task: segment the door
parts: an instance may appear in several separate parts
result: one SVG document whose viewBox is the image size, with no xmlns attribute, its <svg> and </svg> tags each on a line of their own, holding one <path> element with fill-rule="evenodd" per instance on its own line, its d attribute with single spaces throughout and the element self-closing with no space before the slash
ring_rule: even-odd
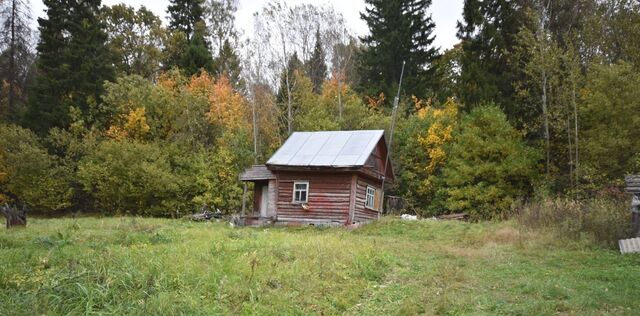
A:
<svg viewBox="0 0 640 316">
<path fill-rule="evenodd" d="M 268 211 L 267 213 L 268 203 L 268 198 L 269 200 L 268 192 L 269 184 L 262 186 L 261 198 L 260 205 L 260 216 L 263 217 L 267 217 Z"/>
</svg>

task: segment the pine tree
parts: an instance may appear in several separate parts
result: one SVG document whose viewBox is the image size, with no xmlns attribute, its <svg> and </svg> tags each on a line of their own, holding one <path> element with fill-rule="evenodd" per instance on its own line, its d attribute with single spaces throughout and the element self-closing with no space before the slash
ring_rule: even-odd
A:
<svg viewBox="0 0 640 316">
<path fill-rule="evenodd" d="M 100 0 L 74 1 L 44 0 L 47 10 L 47 18 L 38 18 L 40 37 L 37 47 L 37 62 L 38 76 L 29 99 L 29 106 L 24 123 L 40 133 L 45 133 L 50 127 L 67 127 L 71 123 L 70 110 L 73 106 L 81 116 L 74 119 L 81 120 L 99 120 L 92 112 L 102 93 L 104 81 L 113 79 L 112 57 L 105 44 L 107 37 L 104 31 L 104 25 L 99 21 Z"/>
<path fill-rule="evenodd" d="M 361 17 L 368 25 L 371 34 L 361 38 L 366 47 L 362 55 L 361 78 L 360 89 L 366 95 L 377 95 L 382 91 L 386 96 L 395 95 L 403 60 L 406 62 L 402 91 L 406 95 L 415 95 L 422 98 L 434 90 L 435 83 L 433 76 L 435 70 L 432 64 L 438 55 L 437 49 L 432 46 L 435 36 L 432 35 L 435 25 L 426 11 L 431 4 L 431 0 L 367 0 L 368 7 Z"/>
<path fill-rule="evenodd" d="M 313 91 L 319 94 L 322 89 L 322 85 L 327 75 L 327 66 L 325 62 L 325 53 L 322 47 L 321 37 L 319 28 L 316 31 L 316 43 L 311 57 L 306 64 L 307 74 L 310 78 L 313 84 Z"/>
<path fill-rule="evenodd" d="M 203 20 L 204 11 L 202 5 L 205 0 L 170 0 L 170 4 L 167 9 L 170 18 L 169 29 L 175 31 L 180 31 L 186 34 L 188 40 L 190 40 L 196 29 L 195 27 L 196 23 Z"/>
<path fill-rule="evenodd" d="M 31 20 L 29 2 L 22 0 L 11 0 L 0 2 L 0 20 L 2 23 L 0 26 L 0 49 L 4 49 L 0 55 L 0 82 L 4 81 L 7 85 L 7 98 L 6 110 L 2 108 L 3 104 L 0 104 L 0 118 L 5 117 L 11 120 L 15 120 L 19 112 L 18 106 L 23 103 L 24 90 L 31 63 L 33 58 L 30 49 L 31 34 L 32 32 L 30 26 Z"/>
</svg>

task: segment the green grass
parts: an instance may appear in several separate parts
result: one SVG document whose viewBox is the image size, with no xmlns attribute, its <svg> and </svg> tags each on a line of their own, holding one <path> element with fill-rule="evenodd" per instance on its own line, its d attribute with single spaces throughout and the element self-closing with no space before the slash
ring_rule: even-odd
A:
<svg viewBox="0 0 640 316">
<path fill-rule="evenodd" d="M 534 314 L 635 314 L 639 309 L 640 255 L 619 255 L 616 251 L 594 247 L 588 243 L 559 240 L 548 234 L 520 231 L 514 223 L 409 222 L 387 219 L 355 230 L 304 228 L 232 228 L 226 223 L 196 223 L 179 220 L 135 218 L 32 219 L 26 229 L 1 230 L 0 236 L 0 315 L 33 314 L 317 314 Z"/>
</svg>

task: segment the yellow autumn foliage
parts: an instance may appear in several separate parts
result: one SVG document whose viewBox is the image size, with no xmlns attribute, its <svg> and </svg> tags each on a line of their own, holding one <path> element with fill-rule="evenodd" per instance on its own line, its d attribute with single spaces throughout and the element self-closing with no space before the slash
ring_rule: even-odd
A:
<svg viewBox="0 0 640 316">
<path fill-rule="evenodd" d="M 432 121 L 425 134 L 418 134 L 418 142 L 428 157 L 428 162 L 424 169 L 425 174 L 423 186 L 425 190 L 429 191 L 433 188 L 431 179 L 445 164 L 447 159 L 447 155 L 444 147 L 453 140 L 453 133 L 459 112 L 458 107 L 453 99 L 448 99 L 443 107 L 434 107 L 431 100 L 423 100 L 413 97 L 414 104 L 417 110 L 417 115 L 422 119 Z"/>
<path fill-rule="evenodd" d="M 126 138 L 133 139 L 143 139 L 150 129 L 150 127 L 147 123 L 146 116 L 146 112 L 144 107 L 140 108 L 135 108 L 121 118 L 121 122 L 122 123 L 110 126 L 106 133 L 108 137 L 117 140 L 121 140 Z"/>
</svg>

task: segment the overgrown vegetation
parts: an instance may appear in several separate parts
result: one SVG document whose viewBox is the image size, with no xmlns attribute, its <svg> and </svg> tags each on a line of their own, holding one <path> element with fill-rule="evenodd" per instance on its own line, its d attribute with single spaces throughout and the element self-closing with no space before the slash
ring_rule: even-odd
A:
<svg viewBox="0 0 640 316">
<path fill-rule="evenodd" d="M 563 198 L 550 199 L 548 198 L 529 203 L 519 208 L 515 217 L 522 226 L 537 231 L 548 231 L 561 238 L 595 243 L 604 247 L 617 248 L 618 239 L 628 238 L 631 233 L 631 216 L 629 208 L 629 202 L 625 200 L 603 199 L 593 199 L 586 201 L 576 201 L 572 199 Z"/>
<path fill-rule="evenodd" d="M 423 216 L 466 211 L 475 220 L 508 218 L 514 206 L 537 195 L 569 197 L 585 202 L 605 192 L 620 190 L 625 174 L 640 172 L 639 101 L 640 4 L 627 0 L 506 1 L 502 0 L 465 0 L 457 34 L 459 44 L 442 50 L 434 46 L 434 26 L 429 0 L 366 0 L 361 15 L 370 32 L 359 39 L 348 27 L 342 15 L 329 5 L 295 4 L 272 0 L 257 8 L 253 28 L 242 45 L 235 23 L 236 3 L 230 0 L 170 0 L 167 25 L 150 10 L 123 5 L 104 6 L 100 1 L 44 1 L 47 15 L 38 20 L 38 45 L 31 47 L 35 14 L 26 0 L 10 0 L 0 2 L 0 173 L 0 202 L 26 205 L 33 211 L 60 214 L 82 211 L 176 217 L 208 204 L 230 214 L 239 210 L 242 190 L 237 174 L 253 163 L 264 163 L 293 131 L 385 129 L 388 136 L 401 67 L 405 64 L 392 152 L 397 182 L 386 193 L 404 198 L 410 209 Z"/>
<path fill-rule="evenodd" d="M 393 314 L 551 314 L 556 313 L 633 315 L 640 307 L 635 297 L 640 274 L 634 272 L 640 263 L 639 254 L 622 256 L 615 251 L 597 247 L 584 240 L 577 242 L 540 231 L 520 230 L 514 222 L 474 223 L 423 221 L 413 222 L 385 219 L 357 230 L 300 228 L 231 228 L 225 223 L 197 223 L 164 219 L 122 217 L 118 218 L 31 219 L 29 228 L 0 232 L 0 315 L 109 313 L 122 314 Z"/>
</svg>

